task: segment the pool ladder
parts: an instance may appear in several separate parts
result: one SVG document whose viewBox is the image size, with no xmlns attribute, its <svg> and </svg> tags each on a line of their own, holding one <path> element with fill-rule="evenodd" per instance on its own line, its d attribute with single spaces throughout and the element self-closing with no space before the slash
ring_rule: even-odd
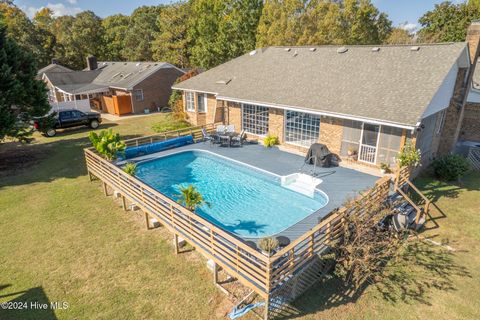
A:
<svg viewBox="0 0 480 320">
<path fill-rule="evenodd" d="M 317 161 L 317 157 L 315 156 L 311 156 L 305 161 L 300 169 L 300 173 L 303 173 L 306 165 L 309 164 L 312 159 L 314 159 L 313 169 L 310 171 L 310 175 L 315 176 L 316 176 Z"/>
</svg>

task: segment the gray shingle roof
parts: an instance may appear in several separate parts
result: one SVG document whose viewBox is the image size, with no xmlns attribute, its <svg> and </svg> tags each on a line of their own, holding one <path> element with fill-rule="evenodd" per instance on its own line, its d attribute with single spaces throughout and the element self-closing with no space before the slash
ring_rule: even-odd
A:
<svg viewBox="0 0 480 320">
<path fill-rule="evenodd" d="M 52 63 L 41 69 L 37 71 L 37 76 L 41 78 L 45 72 L 69 72 L 73 70 L 58 64 L 54 64 Z"/>
<path fill-rule="evenodd" d="M 446 44 L 421 45 L 418 51 L 411 50 L 411 46 L 348 46 L 348 52 L 337 54 L 338 46 L 290 47 L 271 47 L 256 50 L 255 54 L 248 53 L 178 84 L 174 86 L 174 89 L 200 91 L 214 93 L 220 98 L 316 110 L 336 114 L 372 119 L 413 126 L 417 123 L 448 73 L 466 47 L 466 43 L 450 43 Z"/>
<path fill-rule="evenodd" d="M 109 87 L 127 90 L 131 90 L 134 86 L 159 70 L 163 68 L 176 68 L 172 65 L 164 62 L 98 62 L 98 69 L 92 71 L 86 70 L 81 71 L 59 72 L 45 72 L 47 77 L 53 85 L 69 93 L 80 93 Z"/>
</svg>

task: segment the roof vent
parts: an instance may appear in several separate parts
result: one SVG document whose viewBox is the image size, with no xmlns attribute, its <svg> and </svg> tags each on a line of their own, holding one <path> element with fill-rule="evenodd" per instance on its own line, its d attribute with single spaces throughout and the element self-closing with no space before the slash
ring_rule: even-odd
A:
<svg viewBox="0 0 480 320">
<path fill-rule="evenodd" d="M 140 62 L 136 63 L 137 68 L 139 65 L 140 67 Z"/>
<path fill-rule="evenodd" d="M 309 51 L 314 52 L 318 49 L 316 48 L 310 48 Z"/>
<path fill-rule="evenodd" d="M 284 49 L 286 52 L 290 52 L 291 50 L 291 48 L 286 48 Z"/>
<path fill-rule="evenodd" d="M 226 85 L 233 79 L 223 79 L 216 81 L 216 84 L 221 84 Z"/>
<path fill-rule="evenodd" d="M 296 50 L 293 54 L 293 57 L 295 57 L 299 54 L 298 53 Z"/>
<path fill-rule="evenodd" d="M 341 54 L 342 53 L 346 53 L 348 50 L 349 49 L 345 47 L 341 47 L 337 49 L 337 53 Z"/>
<path fill-rule="evenodd" d="M 419 51 L 420 49 L 420 47 L 418 46 L 414 46 L 410 47 L 410 50 L 413 51 Z"/>
<path fill-rule="evenodd" d="M 373 52 L 379 52 L 380 50 L 380 48 L 378 47 L 374 47 L 370 50 Z"/>
<path fill-rule="evenodd" d="M 253 56 L 257 53 L 256 50 L 254 50 L 250 52 L 249 55 L 252 56 Z"/>
</svg>

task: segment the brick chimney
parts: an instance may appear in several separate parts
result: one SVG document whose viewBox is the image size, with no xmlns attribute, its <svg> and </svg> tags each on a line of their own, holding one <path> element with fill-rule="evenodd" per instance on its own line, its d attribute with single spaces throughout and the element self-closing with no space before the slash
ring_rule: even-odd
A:
<svg viewBox="0 0 480 320">
<path fill-rule="evenodd" d="M 470 60 L 472 64 L 475 62 L 475 58 L 477 58 L 479 54 L 480 42 L 480 20 L 474 20 L 471 24 L 467 30 L 466 42 L 467 40 L 469 47 Z"/>
<path fill-rule="evenodd" d="M 87 69 L 90 70 L 94 70 L 98 68 L 97 60 L 95 56 L 92 55 L 87 57 Z"/>
</svg>

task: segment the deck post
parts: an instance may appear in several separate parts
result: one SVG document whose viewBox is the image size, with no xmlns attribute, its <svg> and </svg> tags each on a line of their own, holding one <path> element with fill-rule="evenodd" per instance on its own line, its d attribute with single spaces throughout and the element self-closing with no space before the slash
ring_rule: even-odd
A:
<svg viewBox="0 0 480 320">
<path fill-rule="evenodd" d="M 176 234 L 174 234 L 174 252 L 175 254 L 179 254 L 179 248 L 178 239 L 178 235 Z"/>
<path fill-rule="evenodd" d="M 214 284 L 217 284 L 218 282 L 218 266 L 216 262 L 214 262 L 213 275 L 213 280 Z"/>
<path fill-rule="evenodd" d="M 143 213 L 145 214 L 146 227 L 148 231 L 149 230 L 151 229 L 149 220 L 149 216 L 147 212 Z"/>
<path fill-rule="evenodd" d="M 92 182 L 94 180 L 91 172 L 89 170 L 88 173 L 90 182 Z"/>
<path fill-rule="evenodd" d="M 122 195 L 122 206 L 124 211 L 127 211 L 126 199 L 124 195 Z"/>
<path fill-rule="evenodd" d="M 269 320 L 269 308 L 270 300 L 268 296 L 265 301 L 264 319 L 265 320 Z"/>
<path fill-rule="evenodd" d="M 103 187 L 104 195 L 107 196 L 108 196 L 108 187 L 106 183 L 104 181 L 103 183 Z"/>
</svg>

